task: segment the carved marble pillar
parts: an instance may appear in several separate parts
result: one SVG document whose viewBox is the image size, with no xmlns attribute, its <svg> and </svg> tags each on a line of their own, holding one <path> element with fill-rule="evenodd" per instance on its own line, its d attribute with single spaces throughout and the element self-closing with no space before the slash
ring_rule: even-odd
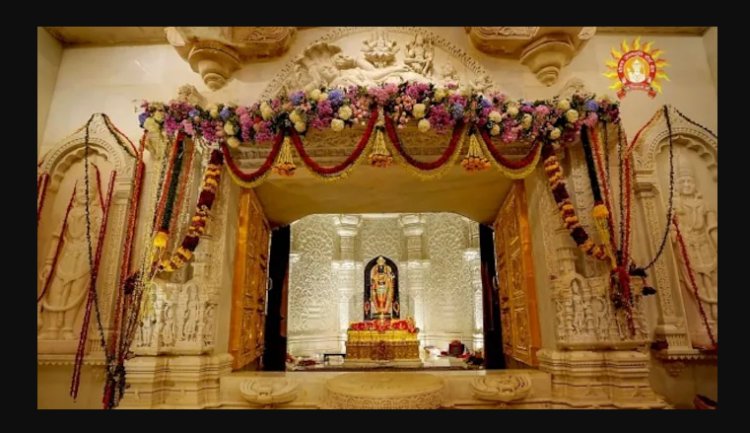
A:
<svg viewBox="0 0 750 433">
<path fill-rule="evenodd" d="M 425 336 L 424 287 L 424 282 L 425 270 L 429 268 L 429 259 L 424 256 L 422 236 L 425 228 L 425 221 L 422 215 L 418 214 L 405 214 L 400 217 L 400 222 L 406 242 L 407 285 L 410 296 L 410 306 L 409 310 L 415 321 L 417 326 L 420 330 L 419 337 L 423 345 Z"/>
<path fill-rule="evenodd" d="M 336 276 L 338 285 L 339 349 L 341 352 L 345 352 L 346 333 L 349 326 L 351 313 L 350 308 L 353 302 L 353 298 L 356 286 L 356 280 L 357 276 L 355 262 L 355 242 L 359 232 L 359 228 L 361 224 L 361 217 L 357 215 L 340 215 L 334 218 L 334 222 L 339 240 L 339 245 L 338 260 L 333 261 L 333 271 Z"/>
</svg>

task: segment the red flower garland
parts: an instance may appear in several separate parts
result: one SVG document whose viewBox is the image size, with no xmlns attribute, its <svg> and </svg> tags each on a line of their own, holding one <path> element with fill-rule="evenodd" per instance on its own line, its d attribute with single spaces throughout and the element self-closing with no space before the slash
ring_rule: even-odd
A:
<svg viewBox="0 0 750 433">
<path fill-rule="evenodd" d="M 703 307 L 702 302 L 699 297 L 698 288 L 690 262 L 686 247 L 682 236 L 679 227 L 677 216 L 673 214 L 673 223 L 676 230 L 677 239 L 680 246 L 680 251 L 685 263 L 689 279 L 695 295 L 699 309 L 700 314 L 702 318 L 710 339 L 714 348 L 717 348 L 717 343 L 710 326 L 708 322 L 707 316 Z"/>
<path fill-rule="evenodd" d="M 370 139 L 372 133 L 378 118 L 377 110 L 373 110 L 371 114 L 364 133 L 357 145 L 353 153 L 342 162 L 332 167 L 324 167 L 315 162 L 306 151 L 302 142 L 298 134 L 293 130 L 290 131 L 290 136 L 294 145 L 296 150 L 307 167 L 317 174 L 323 176 L 328 176 L 332 177 L 340 173 L 346 169 L 360 157 Z"/>
<path fill-rule="evenodd" d="M 37 193 L 38 197 L 37 210 L 37 225 L 39 225 L 41 215 L 44 203 L 46 197 L 47 189 L 50 177 L 48 173 L 44 172 L 38 179 L 38 189 Z"/>
<path fill-rule="evenodd" d="M 73 376 L 71 385 L 70 394 L 73 398 L 77 397 L 80 381 L 80 377 L 83 361 L 84 350 L 86 345 L 92 307 L 96 296 L 96 286 L 98 279 L 98 272 L 104 247 L 104 240 L 108 223 L 115 181 L 117 172 L 113 170 L 110 176 L 110 181 L 108 187 L 106 204 L 101 194 L 101 189 L 99 189 L 99 202 L 102 207 L 102 211 L 103 215 L 97 241 L 97 245 L 90 277 L 89 294 L 87 301 L 74 364 Z M 98 178 L 98 168 L 97 171 L 97 183 L 99 183 Z"/>
<path fill-rule="evenodd" d="M 427 163 L 416 160 L 410 155 L 404 149 L 393 124 L 393 119 L 389 116 L 385 116 L 385 127 L 389 138 L 398 152 L 404 159 L 409 164 L 421 170 L 428 171 L 437 169 L 444 165 L 452 157 L 456 150 L 458 142 L 463 134 L 465 128 L 463 122 L 458 122 L 454 127 L 452 137 L 448 146 L 439 158 L 432 162 Z"/>
<path fill-rule="evenodd" d="M 229 151 L 228 146 L 224 140 L 221 144 L 221 149 L 228 168 L 234 176 L 245 182 L 253 182 L 265 175 L 267 171 L 271 169 L 276 158 L 279 154 L 284 137 L 283 132 L 280 132 L 275 139 L 270 153 L 262 165 L 256 170 L 250 173 L 244 173 L 235 163 Z"/>
<path fill-rule="evenodd" d="M 538 146 L 542 145 L 541 140 L 535 141 L 527 155 L 520 159 L 514 160 L 504 157 L 493 143 L 489 134 L 485 128 L 480 128 L 480 134 L 490 153 L 497 163 L 506 168 L 513 170 L 518 170 L 527 167 L 534 159 L 536 152 Z"/>
</svg>

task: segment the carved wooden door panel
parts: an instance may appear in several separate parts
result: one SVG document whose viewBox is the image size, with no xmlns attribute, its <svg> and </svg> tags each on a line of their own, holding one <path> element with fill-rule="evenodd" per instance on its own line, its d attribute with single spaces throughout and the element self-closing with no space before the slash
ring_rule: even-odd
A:
<svg viewBox="0 0 750 433">
<path fill-rule="evenodd" d="M 252 190 L 243 190 L 240 199 L 239 221 L 236 242 L 230 330 L 229 352 L 234 356 L 233 369 L 239 369 L 257 360 L 263 354 L 264 344 L 265 310 L 268 267 L 268 253 L 270 228 L 260 204 Z"/>
<path fill-rule="evenodd" d="M 496 260 L 499 286 L 503 349 L 505 355 L 529 366 L 537 366 L 536 352 L 540 347 L 540 333 L 538 316 L 530 233 L 524 184 L 520 181 L 515 181 L 494 223 Z"/>
</svg>

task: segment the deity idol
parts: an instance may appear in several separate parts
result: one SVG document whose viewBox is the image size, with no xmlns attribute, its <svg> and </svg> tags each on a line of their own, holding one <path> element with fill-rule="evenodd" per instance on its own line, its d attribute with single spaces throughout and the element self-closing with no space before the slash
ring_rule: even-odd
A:
<svg viewBox="0 0 750 433">
<path fill-rule="evenodd" d="M 393 306 L 394 289 L 395 275 L 391 267 L 387 265 L 385 260 L 382 256 L 377 259 L 377 265 L 373 267 L 370 273 L 370 301 L 372 305 L 373 316 L 382 319 L 391 318 Z"/>
</svg>

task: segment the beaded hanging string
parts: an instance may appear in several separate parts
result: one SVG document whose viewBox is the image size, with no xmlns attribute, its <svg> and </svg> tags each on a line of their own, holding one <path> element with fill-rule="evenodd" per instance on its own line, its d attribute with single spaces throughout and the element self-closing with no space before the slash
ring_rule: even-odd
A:
<svg viewBox="0 0 750 433">
<path fill-rule="evenodd" d="M 90 144 L 90 124 L 96 115 L 92 115 L 86 125 L 84 147 L 85 205 L 86 235 L 88 247 L 87 249 L 90 272 L 89 289 L 89 295 L 86 305 L 85 314 L 77 351 L 70 393 L 73 398 L 77 398 L 84 351 L 88 330 L 88 322 L 89 321 L 92 305 L 95 311 L 95 316 L 101 344 L 107 358 L 107 365 L 112 364 L 107 349 L 106 338 L 103 327 L 96 289 L 99 260 L 103 246 L 103 238 L 106 231 L 108 216 L 109 205 L 114 186 L 115 170 L 111 176 L 106 209 L 102 209 L 103 214 L 97 247 L 97 257 L 94 256 L 91 233 L 89 162 Z"/>
<path fill-rule="evenodd" d="M 170 224 L 176 193 L 178 184 L 184 155 L 184 134 L 178 134 L 174 141 L 172 157 L 168 167 L 168 171 L 162 189 L 162 193 L 159 205 L 159 213 L 157 214 L 156 221 L 158 231 L 154 240 L 154 245 L 158 248 L 166 248 L 169 235 Z"/>
<path fill-rule="evenodd" d="M 664 251 L 669 233 L 669 228 L 674 212 L 673 207 L 674 185 L 674 165 L 673 136 L 668 106 L 664 104 L 663 111 L 667 125 L 668 131 L 669 153 L 669 164 L 670 168 L 669 177 L 669 194 L 667 214 L 667 222 L 658 248 L 653 258 L 646 265 L 639 269 L 645 271 L 652 267 L 657 261 Z"/>
<path fill-rule="evenodd" d="M 138 150 L 134 176 L 130 191 L 129 204 L 127 220 L 127 229 L 121 262 L 117 295 L 115 303 L 115 315 L 113 321 L 113 333 L 110 340 L 109 350 L 110 356 L 117 359 L 117 363 L 114 369 L 115 374 L 109 375 L 104 390 L 104 408 L 110 408 L 116 406 L 124 393 L 125 379 L 124 361 L 127 353 L 119 350 L 123 336 L 121 328 L 124 316 L 132 305 L 130 293 L 126 293 L 125 284 L 130 271 L 133 249 L 133 243 L 136 228 L 145 167 L 142 157 L 145 146 L 146 134 L 144 133 Z M 119 391 L 119 397 L 115 395 L 116 382 L 120 384 Z"/>
<path fill-rule="evenodd" d="M 680 247 L 680 253 L 683 258 L 691 286 L 699 308 L 699 312 L 712 344 L 713 348 L 717 349 L 717 342 L 715 338 L 703 306 L 703 303 L 700 299 L 698 286 L 695 280 L 694 272 L 692 268 L 686 246 L 679 227 L 677 215 L 673 215 L 672 221 L 675 228 L 677 240 Z"/>
</svg>

